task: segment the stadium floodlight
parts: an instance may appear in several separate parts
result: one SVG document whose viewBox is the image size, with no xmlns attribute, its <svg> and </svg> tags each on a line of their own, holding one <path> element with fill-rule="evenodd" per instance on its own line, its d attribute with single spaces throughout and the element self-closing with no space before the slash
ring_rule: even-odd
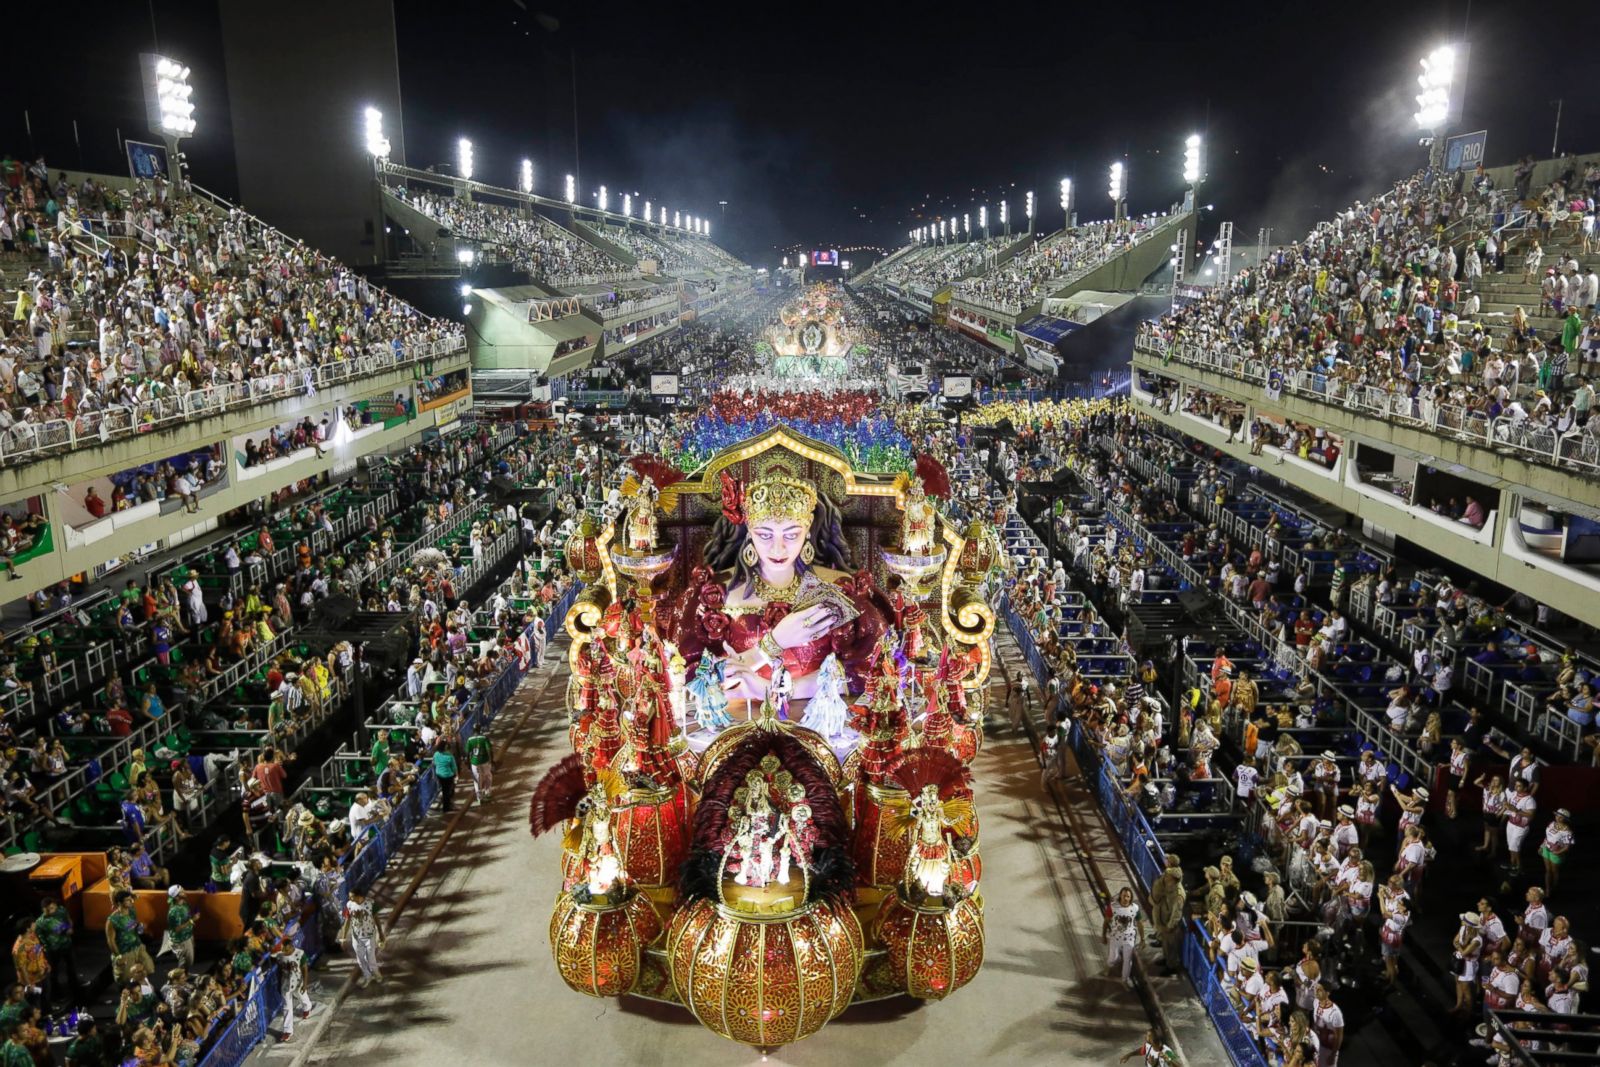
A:
<svg viewBox="0 0 1600 1067">
<path fill-rule="evenodd" d="M 782 262 L 783 267 L 786 268 L 789 266 L 789 256 L 784 256 Z"/>
<path fill-rule="evenodd" d="M 574 176 L 570 173 L 565 176 L 565 185 L 564 189 L 566 202 L 573 205 L 576 201 L 576 185 Z"/>
<path fill-rule="evenodd" d="M 531 159 L 525 158 L 521 161 L 519 181 L 519 188 L 526 194 L 532 194 L 534 185 L 534 168 Z"/>
<path fill-rule="evenodd" d="M 627 218 L 631 218 L 632 208 L 632 199 L 631 194 L 625 193 L 623 197 L 623 215 Z"/>
<path fill-rule="evenodd" d="M 463 283 L 460 287 L 460 294 L 464 297 L 470 296 L 473 287 L 469 284 Z"/>
<path fill-rule="evenodd" d="M 470 248 L 462 248 L 457 250 L 457 261 L 463 265 L 470 266 L 474 260 L 475 256 L 474 250 Z"/>
<path fill-rule="evenodd" d="M 1072 199 L 1072 183 L 1070 178 L 1062 178 L 1059 183 L 1060 199 L 1060 205 L 1064 213 L 1070 214 Z"/>
<path fill-rule="evenodd" d="M 1120 160 L 1111 164 L 1109 172 L 1109 186 L 1108 191 L 1111 199 L 1116 202 L 1123 200 L 1125 195 L 1124 179 L 1125 175 L 1124 166 Z"/>
<path fill-rule="evenodd" d="M 383 131 L 382 112 L 376 108 L 369 106 L 364 110 L 364 124 L 366 151 L 376 159 L 387 159 L 391 150 L 391 146 Z"/>
<path fill-rule="evenodd" d="M 598 206 L 601 211 L 606 211 L 608 208 L 608 189 L 603 183 L 599 188 L 598 193 Z"/>
<path fill-rule="evenodd" d="M 938 235 L 941 240 L 945 239 L 946 223 L 946 219 L 941 218 L 938 223 Z"/>
<path fill-rule="evenodd" d="M 1192 134 L 1185 140 L 1185 146 L 1183 178 L 1191 187 L 1200 181 L 1202 174 L 1201 151 L 1202 141 L 1199 134 Z"/>
<path fill-rule="evenodd" d="M 646 200 L 644 204 L 643 213 L 643 220 L 648 223 L 652 221 L 652 206 L 650 201 Z"/>
<path fill-rule="evenodd" d="M 673 226 L 678 229 L 682 229 L 681 213 L 677 211 L 674 211 L 673 216 Z"/>
<path fill-rule="evenodd" d="M 1455 72 L 1456 60 L 1455 47 L 1442 44 L 1420 60 L 1423 71 L 1417 80 L 1422 91 L 1416 95 L 1418 109 L 1414 116 L 1418 127 L 1427 130 L 1436 130 L 1442 127 L 1449 116 L 1452 84 Z"/>
<path fill-rule="evenodd" d="M 474 154 L 472 142 L 464 137 L 458 140 L 458 168 L 459 176 L 469 181 L 473 175 Z"/>
<path fill-rule="evenodd" d="M 963 213 L 963 234 L 970 237 L 971 225 L 970 213 Z"/>
<path fill-rule="evenodd" d="M 189 84 L 190 68 L 165 56 L 147 53 L 141 56 L 145 77 L 147 116 L 152 132 L 174 140 L 193 135 L 195 129 L 194 108 L 192 101 L 192 88 Z"/>
<path fill-rule="evenodd" d="M 705 237 L 709 238 L 711 233 L 710 223 L 706 219 L 703 223 L 703 227 L 702 232 Z"/>
<path fill-rule="evenodd" d="M 1025 195 L 1025 217 L 1031 220 L 1034 215 L 1034 193 L 1028 190 Z"/>
<path fill-rule="evenodd" d="M 986 230 L 988 225 L 986 204 L 979 207 L 979 227 Z"/>
<path fill-rule="evenodd" d="M 1008 201 L 1002 200 L 1000 204 L 999 219 L 1003 227 L 1009 224 Z"/>
</svg>

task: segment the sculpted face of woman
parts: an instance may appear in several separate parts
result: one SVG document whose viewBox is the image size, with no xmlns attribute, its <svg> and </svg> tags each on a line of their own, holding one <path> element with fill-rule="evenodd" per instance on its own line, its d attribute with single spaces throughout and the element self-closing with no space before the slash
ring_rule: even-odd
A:
<svg viewBox="0 0 1600 1067">
<path fill-rule="evenodd" d="M 775 518 L 752 525 L 749 532 L 763 571 L 769 578 L 776 574 L 792 570 L 806 540 L 807 529 L 800 521 L 784 518 Z"/>
</svg>

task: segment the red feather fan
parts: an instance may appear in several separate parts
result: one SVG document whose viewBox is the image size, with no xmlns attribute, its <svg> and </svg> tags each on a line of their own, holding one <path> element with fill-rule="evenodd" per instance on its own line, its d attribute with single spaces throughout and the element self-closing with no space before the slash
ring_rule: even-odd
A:
<svg viewBox="0 0 1600 1067">
<path fill-rule="evenodd" d="M 915 465 L 915 473 L 922 481 L 925 491 L 928 496 L 944 499 L 951 496 L 951 485 L 948 473 L 942 464 L 930 455 L 922 454 L 917 457 Z"/>
<path fill-rule="evenodd" d="M 629 460 L 635 472 L 642 478 L 649 478 L 659 490 L 684 479 L 684 474 L 658 458 L 650 455 L 636 455 Z"/>
<path fill-rule="evenodd" d="M 941 800 L 947 800 L 954 796 L 971 796 L 970 773 L 967 767 L 953 754 L 943 749 L 929 748 L 915 748 L 906 751 L 896 759 L 888 777 L 905 789 L 912 798 L 916 797 L 926 785 L 936 785 Z"/>
<path fill-rule="evenodd" d="M 577 753 L 564 758 L 546 773 L 536 786 L 530 802 L 529 815 L 530 831 L 534 837 L 550 830 L 564 827 L 567 821 L 576 815 L 579 803 L 586 794 L 583 762 Z"/>
</svg>

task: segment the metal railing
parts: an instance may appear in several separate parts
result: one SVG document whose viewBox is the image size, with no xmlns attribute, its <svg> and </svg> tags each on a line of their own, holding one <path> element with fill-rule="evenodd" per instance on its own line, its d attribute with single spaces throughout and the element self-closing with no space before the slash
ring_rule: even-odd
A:
<svg viewBox="0 0 1600 1067">
<path fill-rule="evenodd" d="M 1252 384 L 1272 387 L 1318 403 L 1326 403 L 1480 447 L 1513 453 L 1529 461 L 1589 474 L 1600 473 L 1600 423 L 1591 420 L 1592 429 L 1572 429 L 1565 432 L 1504 415 L 1491 418 L 1481 411 L 1459 405 L 1439 404 L 1426 397 L 1413 397 L 1393 389 L 1349 383 L 1326 374 L 1304 370 L 1283 371 L 1270 369 L 1266 361 L 1252 354 L 1215 345 L 1198 345 L 1163 341 L 1146 327 L 1135 342 L 1136 351 L 1171 362 L 1207 369 Z"/>
</svg>

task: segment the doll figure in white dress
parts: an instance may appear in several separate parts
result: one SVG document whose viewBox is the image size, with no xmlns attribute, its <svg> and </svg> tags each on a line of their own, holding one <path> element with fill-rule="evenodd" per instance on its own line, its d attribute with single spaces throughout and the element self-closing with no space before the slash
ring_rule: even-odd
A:
<svg viewBox="0 0 1600 1067">
<path fill-rule="evenodd" d="M 815 692 L 806 709 L 801 725 L 831 739 L 843 733 L 848 719 L 849 707 L 843 696 L 845 684 L 844 670 L 835 654 L 829 654 L 820 667 Z"/>
</svg>

